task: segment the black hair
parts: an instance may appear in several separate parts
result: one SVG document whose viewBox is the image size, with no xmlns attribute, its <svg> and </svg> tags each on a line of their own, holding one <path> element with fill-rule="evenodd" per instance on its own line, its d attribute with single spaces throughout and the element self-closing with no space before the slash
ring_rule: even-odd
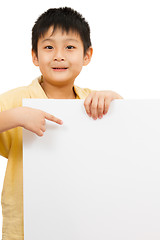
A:
<svg viewBox="0 0 160 240">
<path fill-rule="evenodd" d="M 62 7 L 64 8 L 55 8 L 49 9 L 41 15 L 39 17 L 35 23 L 32 29 L 32 49 L 36 54 L 37 56 L 37 45 L 39 38 L 45 34 L 52 25 L 55 32 L 56 28 L 60 28 L 68 33 L 71 30 L 79 34 L 84 46 L 84 54 L 85 54 L 87 50 L 91 45 L 90 33 L 90 29 L 89 25 L 85 19 L 86 18 L 83 18 L 81 14 L 76 11 L 72 9 L 67 7 Z"/>
</svg>

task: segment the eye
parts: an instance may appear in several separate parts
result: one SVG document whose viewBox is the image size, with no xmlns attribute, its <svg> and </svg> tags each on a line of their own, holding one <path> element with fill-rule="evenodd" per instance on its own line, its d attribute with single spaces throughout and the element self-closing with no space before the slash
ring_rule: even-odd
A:
<svg viewBox="0 0 160 240">
<path fill-rule="evenodd" d="M 53 49 L 53 47 L 51 46 L 46 46 L 45 49 Z"/>
<path fill-rule="evenodd" d="M 70 50 L 70 49 L 74 49 L 75 47 L 71 45 L 68 45 L 66 48 Z"/>
</svg>

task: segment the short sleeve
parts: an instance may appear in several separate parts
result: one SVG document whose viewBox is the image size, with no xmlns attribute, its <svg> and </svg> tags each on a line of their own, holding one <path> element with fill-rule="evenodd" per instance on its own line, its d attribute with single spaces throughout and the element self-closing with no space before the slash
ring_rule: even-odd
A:
<svg viewBox="0 0 160 240">
<path fill-rule="evenodd" d="M 0 155 L 6 158 L 8 158 L 9 151 L 9 147 L 10 143 L 9 145 L 10 140 L 10 136 L 8 135 L 10 135 L 8 131 L 1 133 L 0 134 Z M 3 105 L 1 99 L 0 100 L 0 112 L 4 111 L 3 110 Z"/>
</svg>

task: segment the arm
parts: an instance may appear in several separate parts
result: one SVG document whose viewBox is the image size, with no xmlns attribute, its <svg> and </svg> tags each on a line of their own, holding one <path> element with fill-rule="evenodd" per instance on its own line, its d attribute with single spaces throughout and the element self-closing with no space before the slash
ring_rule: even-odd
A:
<svg viewBox="0 0 160 240">
<path fill-rule="evenodd" d="M 0 112 L 0 133 L 16 127 L 23 127 L 26 129 L 35 133 L 39 136 L 42 136 L 46 129 L 45 125 L 45 121 L 46 119 L 56 123 L 59 124 L 63 124 L 62 120 L 59 119 L 50 114 L 47 113 L 40 110 L 27 107 L 17 107 L 6 111 Z"/>
<path fill-rule="evenodd" d="M 84 104 L 87 114 L 95 120 L 98 118 L 100 118 L 101 119 L 108 111 L 111 101 L 115 99 L 123 99 L 118 93 L 111 91 L 92 91 L 85 100 Z"/>
</svg>

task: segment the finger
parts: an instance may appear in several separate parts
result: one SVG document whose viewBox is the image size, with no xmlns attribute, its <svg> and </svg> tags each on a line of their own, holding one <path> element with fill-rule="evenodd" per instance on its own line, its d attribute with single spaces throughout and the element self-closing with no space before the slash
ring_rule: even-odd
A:
<svg viewBox="0 0 160 240">
<path fill-rule="evenodd" d="M 98 108 L 98 97 L 94 96 L 93 100 L 92 98 L 91 109 L 91 115 L 95 121 L 97 119 L 98 115 L 97 106 Z"/>
<path fill-rule="evenodd" d="M 45 119 L 49 120 L 50 121 L 54 122 L 61 125 L 63 124 L 63 121 L 61 119 L 57 118 L 54 116 L 50 114 L 46 113 L 45 114 Z"/>
<path fill-rule="evenodd" d="M 98 113 L 98 118 L 102 118 L 103 116 L 103 112 L 105 108 L 104 103 L 104 97 L 99 97 L 97 109 Z"/>
<path fill-rule="evenodd" d="M 46 126 L 44 125 L 42 125 L 40 129 L 41 130 L 43 131 L 41 132 L 45 132 L 46 130 Z"/>
<path fill-rule="evenodd" d="M 39 131 L 35 132 L 38 136 L 42 137 L 44 134 L 44 132 L 40 129 Z"/>
<path fill-rule="evenodd" d="M 90 117 L 91 115 L 91 107 L 92 99 L 92 95 L 90 95 L 85 99 L 84 104 L 86 111 L 86 112 Z"/>
<path fill-rule="evenodd" d="M 111 101 L 110 99 L 106 98 L 104 102 L 104 109 L 103 114 L 106 114 L 108 111 Z"/>
</svg>

